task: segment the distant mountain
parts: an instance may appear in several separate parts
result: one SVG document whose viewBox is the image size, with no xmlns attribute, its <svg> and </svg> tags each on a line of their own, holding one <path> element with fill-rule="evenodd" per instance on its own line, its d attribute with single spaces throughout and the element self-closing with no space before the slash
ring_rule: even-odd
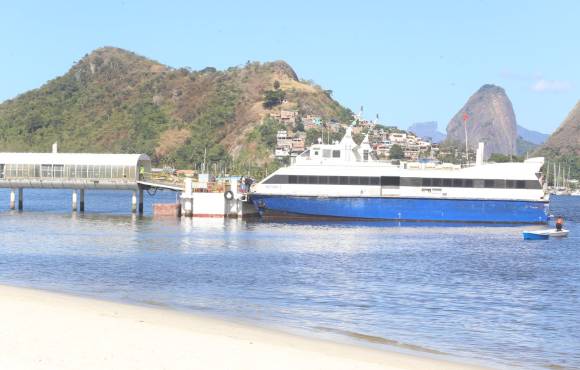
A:
<svg viewBox="0 0 580 370">
<path fill-rule="evenodd" d="M 526 140 L 522 137 L 518 136 L 516 143 L 516 154 L 519 156 L 528 156 L 534 152 L 539 146 L 539 145 Z"/>
<path fill-rule="evenodd" d="M 571 156 L 580 157 L 580 102 L 579 100 L 559 127 L 540 148 L 539 152 L 552 157 Z"/>
<path fill-rule="evenodd" d="M 550 135 L 531 130 L 525 128 L 519 125 L 517 125 L 517 133 L 519 137 L 520 137 L 524 140 L 533 144 L 540 145 L 544 143 L 549 137 Z"/>
<path fill-rule="evenodd" d="M 260 166 L 271 161 L 271 135 L 275 139 L 275 127 L 266 127 L 263 136 L 260 130 L 269 115 L 280 114 L 281 109 L 298 111 L 302 114 L 314 114 L 323 118 L 348 122 L 352 120 L 352 113 L 332 99 L 330 90 L 324 90 L 315 84 L 299 80 L 294 70 L 284 61 L 263 63 L 252 62 L 222 71 L 209 67 L 196 72 L 188 68 L 173 68 L 119 48 L 104 47 L 87 54 L 65 74 L 50 81 L 38 89 L 32 90 L 0 104 L 0 151 L 49 151 L 52 143 L 58 141 L 60 150 L 72 152 L 136 152 L 149 154 L 155 162 L 187 166 L 202 162 L 205 154 L 208 161 L 232 162 L 238 160 L 246 166 L 252 164 Z"/>
<path fill-rule="evenodd" d="M 511 154 L 516 154 L 517 142 L 517 127 L 516 120 L 512 105 L 504 89 L 498 86 L 488 84 L 481 87 L 475 94 L 470 97 L 466 103 L 451 120 L 447 127 L 447 142 L 464 145 L 465 141 L 464 124 L 464 115 L 467 114 L 468 118 L 467 122 L 468 142 L 470 149 L 476 149 L 478 142 L 486 142 L 485 156 L 489 158 L 492 153 Z"/>
<path fill-rule="evenodd" d="M 438 123 L 435 121 L 431 121 L 427 122 L 423 122 L 413 123 L 410 127 L 409 125 L 408 131 L 412 132 L 418 136 L 422 138 L 430 139 L 434 143 L 440 143 L 445 139 L 446 135 L 443 133 L 438 131 Z"/>
</svg>

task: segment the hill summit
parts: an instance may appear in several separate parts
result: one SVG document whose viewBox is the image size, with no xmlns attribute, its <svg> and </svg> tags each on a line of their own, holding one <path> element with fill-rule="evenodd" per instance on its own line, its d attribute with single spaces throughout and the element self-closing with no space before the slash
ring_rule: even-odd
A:
<svg viewBox="0 0 580 370">
<path fill-rule="evenodd" d="M 48 151 L 53 142 L 58 141 L 60 150 L 70 152 L 140 152 L 149 154 L 157 164 L 191 165 L 206 156 L 208 160 L 235 160 L 242 155 L 258 163 L 268 162 L 270 158 L 250 133 L 270 115 L 285 109 L 299 111 L 302 115 L 313 114 L 329 120 L 350 121 L 353 114 L 332 99 L 330 90 L 325 90 L 311 82 L 301 81 L 292 67 L 283 61 L 262 63 L 252 62 L 221 71 L 209 66 L 197 72 L 187 67 L 173 68 L 123 49 L 112 47 L 102 47 L 86 55 L 65 74 L 50 81 L 39 88 L 22 94 L 0 104 L 0 151 Z"/>
<path fill-rule="evenodd" d="M 486 143 L 485 153 L 487 158 L 493 153 L 507 154 L 516 154 L 517 142 L 518 137 L 516 120 L 512 105 L 504 89 L 496 85 L 486 84 L 471 96 L 465 104 L 450 121 L 447 127 L 447 141 L 464 145 L 465 141 L 464 124 L 463 120 L 466 113 L 468 118 L 467 122 L 468 142 L 470 149 L 476 149 L 478 142 L 482 141 Z"/>
</svg>

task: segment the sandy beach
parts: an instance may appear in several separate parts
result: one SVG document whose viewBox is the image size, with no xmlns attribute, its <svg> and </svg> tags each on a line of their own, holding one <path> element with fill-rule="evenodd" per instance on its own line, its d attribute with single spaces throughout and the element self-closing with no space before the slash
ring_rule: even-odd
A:
<svg viewBox="0 0 580 370">
<path fill-rule="evenodd" d="M 383 351 L 302 337 L 284 333 L 181 312 L 116 303 L 28 289 L 0 286 L 0 369 L 84 369 L 121 369 L 125 370 L 138 369 L 229 369 L 280 369 L 334 369 L 416 369 L 426 370 L 483 369 L 476 366 L 454 363 L 419 355 L 415 356 L 391 351 Z"/>
</svg>

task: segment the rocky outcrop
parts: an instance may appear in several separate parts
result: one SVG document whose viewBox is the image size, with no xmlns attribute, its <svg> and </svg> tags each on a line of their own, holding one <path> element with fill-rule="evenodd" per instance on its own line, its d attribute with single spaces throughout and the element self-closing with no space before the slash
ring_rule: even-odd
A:
<svg viewBox="0 0 580 370">
<path fill-rule="evenodd" d="M 498 86 L 488 84 L 481 87 L 467 102 L 450 121 L 447 127 L 447 142 L 465 146 L 464 116 L 467 115 L 468 146 L 472 149 L 476 149 L 478 142 L 486 142 L 485 156 L 489 158 L 492 153 L 511 154 L 516 154 L 517 128 L 516 120 L 512 105 L 504 89 Z"/>
</svg>

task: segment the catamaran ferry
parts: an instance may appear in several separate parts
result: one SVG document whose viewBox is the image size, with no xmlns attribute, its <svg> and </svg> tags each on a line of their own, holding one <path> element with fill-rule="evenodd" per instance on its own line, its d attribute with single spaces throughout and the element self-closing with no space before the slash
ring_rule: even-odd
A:
<svg viewBox="0 0 580 370">
<path fill-rule="evenodd" d="M 350 127 L 340 142 L 332 144 L 315 144 L 297 158 L 294 164 L 280 169 L 253 186 L 249 196 L 262 217 L 299 217 L 416 221 L 516 223 L 547 223 L 549 211 L 549 195 L 544 187 L 541 168 L 545 160 L 541 157 L 528 159 L 521 163 L 483 163 L 483 143 L 479 147 L 475 166 L 466 167 L 417 163 L 405 163 L 395 164 L 378 160 L 369 143 L 367 136 L 359 146 L 354 141 Z"/>
</svg>

